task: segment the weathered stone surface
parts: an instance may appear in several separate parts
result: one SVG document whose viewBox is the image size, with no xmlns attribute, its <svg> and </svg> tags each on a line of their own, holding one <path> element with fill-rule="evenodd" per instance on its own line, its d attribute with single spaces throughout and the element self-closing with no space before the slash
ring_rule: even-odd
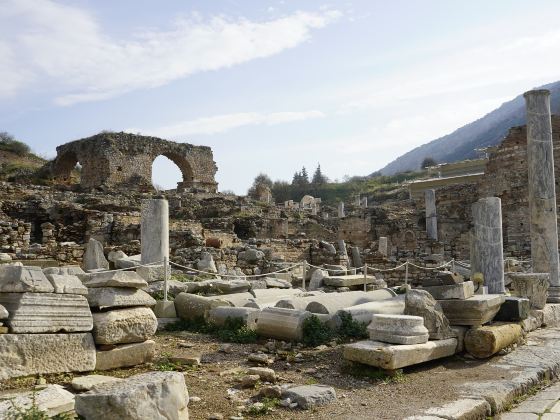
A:
<svg viewBox="0 0 560 420">
<path fill-rule="evenodd" d="M 531 306 L 529 299 L 517 297 L 506 296 L 505 301 L 501 306 L 500 309 L 494 318 L 495 321 L 503 321 L 507 322 L 516 321 L 522 321 L 526 319 L 529 315 L 530 310 Z"/>
<path fill-rule="evenodd" d="M 183 319 L 190 320 L 198 318 L 205 318 L 207 313 L 210 309 L 222 306 L 233 306 L 231 303 L 222 299 L 211 299 L 207 297 L 185 293 L 180 293 L 174 300 L 176 312 L 179 317 Z"/>
<path fill-rule="evenodd" d="M 248 291 L 251 285 L 248 281 L 243 279 L 226 280 L 218 279 L 213 280 L 207 280 L 199 282 L 196 282 L 198 287 L 198 291 L 202 291 L 210 293 L 225 294 L 234 294 Z"/>
<path fill-rule="evenodd" d="M 212 273 L 216 273 L 218 272 L 216 266 L 216 265 L 212 256 L 213 255 L 208 252 L 203 252 L 202 254 L 201 252 L 201 257 L 197 262 L 197 269 L 205 272 Z"/>
<path fill-rule="evenodd" d="M 303 333 L 303 322 L 313 314 L 306 311 L 302 311 L 280 308 L 265 308 L 258 316 L 256 332 L 261 336 L 291 341 L 301 341 Z"/>
<path fill-rule="evenodd" d="M 223 306 L 211 309 L 208 313 L 207 320 L 208 322 L 218 326 L 224 326 L 228 318 L 232 319 L 241 319 L 248 328 L 253 330 L 256 329 L 256 323 L 261 311 L 259 309 L 246 307 L 232 307 Z"/>
<path fill-rule="evenodd" d="M 560 326 L 560 304 L 546 304 L 542 312 L 542 326 L 547 327 L 556 327 Z M 531 312 L 537 312 L 536 310 Z"/>
<path fill-rule="evenodd" d="M 386 237 L 379 237 L 378 247 L 378 251 L 381 255 L 386 256 L 388 256 L 388 238 Z"/>
<path fill-rule="evenodd" d="M 353 321 L 369 324 L 374 314 L 393 314 L 395 315 L 404 314 L 405 305 L 404 296 L 401 295 L 393 298 L 356 305 L 338 311 L 333 318 L 332 322 L 336 325 L 340 325 L 341 319 L 340 319 L 343 314 L 351 316 Z"/>
<path fill-rule="evenodd" d="M 134 255 L 123 258 L 116 261 L 115 264 L 116 268 L 119 269 L 132 268 L 137 267 L 141 265 L 141 256 L 139 253 L 138 255 Z"/>
<path fill-rule="evenodd" d="M 505 289 L 504 284 L 503 236 L 502 233 L 502 221 L 501 200 L 497 197 L 488 197 L 480 199 L 472 205 L 473 225 L 474 223 L 472 241 L 471 270 L 475 273 L 479 272 L 483 274 L 484 278 L 484 285 L 488 287 L 489 293 L 494 294 L 504 293 Z"/>
<path fill-rule="evenodd" d="M 108 253 L 108 257 L 107 257 L 110 262 L 117 263 L 115 262 L 121 259 L 126 258 L 127 258 L 127 255 L 121 250 L 113 250 Z"/>
<path fill-rule="evenodd" d="M 532 90 L 524 94 L 527 113 L 527 149 L 528 189 L 530 224 L 532 268 L 535 273 L 550 273 L 550 285 L 556 287 L 560 286 L 558 244 L 557 212 L 556 201 L 554 161 L 550 108 L 550 92 L 546 90 Z"/>
<path fill-rule="evenodd" d="M 359 268 L 363 266 L 362 259 L 360 253 L 359 247 L 355 246 L 353 246 L 351 251 L 353 267 Z"/>
<path fill-rule="evenodd" d="M 83 257 L 83 261 L 84 267 L 86 271 L 99 269 L 103 269 L 105 270 L 109 269 L 109 263 L 104 255 L 103 246 L 100 242 L 95 239 L 91 238 L 86 246 L 86 250 Z"/>
<path fill-rule="evenodd" d="M 144 288 L 148 286 L 147 282 L 143 279 L 134 271 L 107 271 L 109 272 L 96 273 L 89 275 L 83 280 L 83 284 L 89 288 L 110 287 L 135 288 Z"/>
<path fill-rule="evenodd" d="M 424 278 L 422 284 L 424 287 L 435 286 L 452 285 L 459 284 L 464 282 L 464 277 L 460 274 L 449 271 L 439 271 L 436 276 L 428 276 Z"/>
<path fill-rule="evenodd" d="M 95 370 L 100 371 L 126 367 L 134 366 L 150 362 L 154 359 L 155 353 L 155 342 L 151 340 L 143 341 L 145 342 L 119 345 L 110 350 L 98 350 L 96 354 Z"/>
<path fill-rule="evenodd" d="M 487 419 L 491 414 L 491 406 L 485 399 L 471 399 L 465 398 L 450 403 L 438 408 L 432 408 L 426 411 L 426 414 L 436 416 L 436 418 L 464 420 Z"/>
<path fill-rule="evenodd" d="M 138 306 L 153 306 L 157 303 L 150 295 L 142 290 L 134 288 L 100 287 L 98 288 L 90 288 L 87 298 L 90 307 L 102 309 L 107 308 L 127 307 Z"/>
<path fill-rule="evenodd" d="M 84 270 L 80 266 L 76 265 L 68 265 L 70 266 L 54 267 L 47 267 L 42 270 L 45 275 L 51 274 L 76 276 L 79 274 L 85 274 Z"/>
<path fill-rule="evenodd" d="M 109 383 L 122 381 L 122 379 L 109 376 L 99 375 L 87 375 L 73 378 L 71 384 L 72 387 L 75 391 L 82 392 L 91 390 L 94 387 L 98 385 Z"/>
<path fill-rule="evenodd" d="M 324 287 L 325 283 L 325 279 L 328 278 L 329 275 L 327 271 L 317 269 L 312 273 L 308 288 L 308 290 L 312 291 Z"/>
<path fill-rule="evenodd" d="M 444 357 L 450 356 L 456 353 L 457 345 L 457 339 L 451 337 L 450 339 L 431 341 L 422 344 L 402 345 L 397 345 L 367 340 L 349 344 L 344 346 L 343 357 L 347 360 L 353 361 L 388 370 L 393 370 Z"/>
<path fill-rule="evenodd" d="M 438 238 L 437 222 L 436 201 L 436 195 L 434 189 L 427 189 L 425 192 L 425 204 L 426 226 L 426 230 L 428 239 L 437 240 Z"/>
<path fill-rule="evenodd" d="M 91 333 L 75 333 L 71 334 L 0 334 L 0 380 L 15 377 L 42 374 L 70 372 L 81 372 L 94 370 L 96 362 L 95 347 Z"/>
<path fill-rule="evenodd" d="M 492 320 L 498 311 L 501 305 L 505 300 L 504 295 L 496 295 L 490 294 L 488 295 L 477 295 L 465 300 L 452 299 L 439 301 L 444 313 L 448 319 L 451 325 L 482 325 Z"/>
<path fill-rule="evenodd" d="M 511 280 L 512 295 L 529 299 L 530 300 L 532 309 L 543 309 L 547 301 L 548 295 L 550 274 L 546 273 L 510 273 L 509 276 Z"/>
<path fill-rule="evenodd" d="M 355 292 L 335 293 L 321 294 L 313 297 L 306 307 L 307 311 L 318 314 L 328 314 L 333 315 L 338 311 L 347 307 L 354 306 L 359 304 L 393 298 L 397 295 L 391 289 L 381 289 L 370 292 L 354 291 Z"/>
<path fill-rule="evenodd" d="M 163 281 L 165 276 L 165 269 L 162 263 L 161 265 L 153 265 L 137 267 L 135 271 L 141 277 L 149 283 L 151 283 L 159 281 Z"/>
<path fill-rule="evenodd" d="M 451 329 L 447 318 L 444 314 L 440 305 L 431 294 L 424 290 L 412 289 L 407 292 L 405 296 L 405 304 L 404 315 L 421 316 L 424 321 L 424 325 L 428 330 L 430 339 L 434 339 L 439 340 L 454 337 L 455 335 Z"/>
<path fill-rule="evenodd" d="M 467 331 L 465 338 L 465 350 L 470 354 L 477 358 L 487 358 L 508 346 L 519 341 L 523 333 L 521 326 L 513 323 L 506 323 L 502 324 L 495 324 L 472 328 Z"/>
<path fill-rule="evenodd" d="M 276 382 L 276 374 L 274 370 L 269 368 L 261 367 L 251 367 L 253 368 L 249 368 L 247 373 L 250 375 L 258 375 L 261 380 L 265 382 L 269 382 L 272 383 Z"/>
<path fill-rule="evenodd" d="M 164 418 L 171 420 L 188 420 L 188 394 L 183 375 L 177 372 L 150 372 L 130 377 L 122 381 L 97 386 L 92 390 L 76 396 L 75 412 L 89 420 L 129 419 L 133 420 L 156 419 Z"/>
<path fill-rule="evenodd" d="M 81 281 L 77 276 L 73 275 L 45 274 L 47 278 L 53 286 L 55 293 L 65 294 L 69 294 L 88 295 L 88 289 L 83 285 Z"/>
<path fill-rule="evenodd" d="M 29 333 L 82 332 L 91 331 L 93 326 L 91 311 L 85 297 L 80 295 L 45 293 L 0 293 L 0 303 L 9 311 L 9 317 L 4 321 L 12 333 Z"/>
<path fill-rule="evenodd" d="M 337 276 L 325 278 L 323 281 L 327 286 L 336 287 L 349 287 L 366 284 L 371 284 L 376 282 L 376 277 L 371 275 L 365 276 L 362 274 L 357 274 L 355 275 Z"/>
<path fill-rule="evenodd" d="M 54 291 L 54 288 L 43 273 L 40 267 L 29 267 L 9 265 L 0 265 L 0 293 L 4 293 L 39 292 L 44 292 L 49 293 Z"/>
<path fill-rule="evenodd" d="M 162 263 L 165 258 L 169 258 L 169 208 L 168 201 L 164 199 L 151 199 L 142 201 L 141 218 L 141 264 L 158 263 Z"/>
<path fill-rule="evenodd" d="M 158 326 L 159 324 L 159 318 L 177 318 L 174 302 L 172 301 L 157 301 L 155 306 L 153 308 L 154 313 L 158 319 Z"/>
<path fill-rule="evenodd" d="M 297 403 L 299 408 L 306 410 L 311 409 L 317 406 L 328 404 L 335 401 L 337 397 L 334 388 L 324 385 L 303 385 L 290 388 L 284 391 L 282 395 L 284 399 L 288 398 L 292 401 Z"/>
<path fill-rule="evenodd" d="M 1 305 L 0 306 L 0 320 L 2 320 L 8 318 L 9 314 L 5 307 Z"/>
<path fill-rule="evenodd" d="M 66 390 L 60 385 L 49 384 L 43 389 L 36 392 L 27 392 L 8 401 L 0 401 L 0 418 L 5 419 L 12 418 L 17 412 L 14 406 L 21 410 L 29 408 L 34 404 L 38 410 L 44 412 L 50 417 L 65 413 L 69 413 L 73 411 L 74 407 L 74 395 Z"/>
<path fill-rule="evenodd" d="M 474 285 L 472 281 L 468 281 L 461 283 L 452 285 L 432 286 L 423 288 L 432 295 L 436 300 L 447 299 L 468 299 L 474 295 Z"/>
<path fill-rule="evenodd" d="M 419 344 L 427 342 L 429 338 L 429 334 L 423 322 L 423 318 L 418 316 L 402 315 L 396 315 L 376 314 L 372 316 L 372 320 L 367 329 L 371 340 L 397 344 Z"/>
<path fill-rule="evenodd" d="M 189 293 L 193 293 L 198 288 L 195 285 L 196 282 L 183 282 L 175 280 L 168 280 L 168 293 L 169 293 L 175 296 L 182 292 Z M 152 295 L 158 293 L 163 293 L 164 287 L 164 281 L 156 281 L 148 284 L 148 286 L 141 289 Z M 194 285 L 196 287 L 190 287 Z"/>
<path fill-rule="evenodd" d="M 267 288 L 280 288 L 284 289 L 291 288 L 292 286 L 291 282 L 287 280 L 283 279 L 276 278 L 270 277 L 266 277 L 263 279 L 265 283 Z"/>
<path fill-rule="evenodd" d="M 93 314 L 93 331 L 94 339 L 97 344 L 120 344 L 142 342 L 154 335 L 157 329 L 157 320 L 153 312 L 148 308 L 138 307 L 140 308 L 119 309 Z"/>
</svg>

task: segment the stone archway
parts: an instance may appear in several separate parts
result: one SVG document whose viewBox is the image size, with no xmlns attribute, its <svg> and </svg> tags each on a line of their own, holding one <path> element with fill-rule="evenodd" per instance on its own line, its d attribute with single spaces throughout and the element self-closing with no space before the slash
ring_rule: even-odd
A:
<svg viewBox="0 0 560 420">
<path fill-rule="evenodd" d="M 73 181 L 79 182 L 79 179 L 75 180 L 72 179 L 72 173 L 73 171 L 79 163 L 79 160 L 75 152 L 69 151 L 59 156 L 54 160 L 52 173 L 54 178 L 59 182 L 66 183 L 70 183 Z"/>
</svg>

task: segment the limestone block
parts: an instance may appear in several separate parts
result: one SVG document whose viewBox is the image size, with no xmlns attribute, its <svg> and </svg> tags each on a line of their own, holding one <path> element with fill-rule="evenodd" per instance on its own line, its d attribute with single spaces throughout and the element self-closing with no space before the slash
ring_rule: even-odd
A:
<svg viewBox="0 0 560 420">
<path fill-rule="evenodd" d="M 177 318 L 174 301 L 157 301 L 155 306 L 153 308 L 154 313 L 158 319 L 158 325 L 159 323 L 159 318 Z"/>
<path fill-rule="evenodd" d="M 80 295 L 45 293 L 0 293 L 0 303 L 9 311 L 9 316 L 5 322 L 12 333 L 84 332 L 92 330 L 93 325 L 91 312 L 86 298 Z"/>
<path fill-rule="evenodd" d="M 134 366 L 150 362 L 154 359 L 155 353 L 155 342 L 151 340 L 143 341 L 145 342 L 119 345 L 112 349 L 108 350 L 98 350 L 96 353 L 96 357 L 95 370 L 101 371 L 126 367 Z"/>
<path fill-rule="evenodd" d="M 422 284 L 424 287 L 435 286 L 452 285 L 459 284 L 464 282 L 464 277 L 460 274 L 449 271 L 441 271 L 437 272 L 435 276 L 428 276 L 424 278 Z"/>
<path fill-rule="evenodd" d="M 117 419 L 138 420 L 151 419 L 188 420 L 188 393 L 185 383 L 183 374 L 178 372 L 149 372 L 130 377 L 121 381 L 97 386 L 92 390 L 76 396 L 75 410 L 77 414 L 89 420 L 106 420 Z"/>
<path fill-rule="evenodd" d="M 246 307 L 229 307 L 224 306 L 220 307 L 214 308 L 208 312 L 207 321 L 212 324 L 219 326 L 224 326 L 228 318 L 233 319 L 241 319 L 246 326 L 250 329 L 255 330 L 257 320 L 261 311 L 259 309 Z"/>
<path fill-rule="evenodd" d="M 454 334 L 449 325 L 449 321 L 444 314 L 440 304 L 434 298 L 431 294 L 424 290 L 412 289 L 407 292 L 405 296 L 405 305 L 404 314 L 409 315 L 422 317 L 424 321 L 424 325 L 428 330 L 430 339 L 444 339 L 453 337 Z"/>
<path fill-rule="evenodd" d="M 80 392 L 89 391 L 94 387 L 98 385 L 114 382 L 122 381 L 122 379 L 109 376 L 99 375 L 88 375 L 86 376 L 76 377 L 72 379 L 71 385 L 74 390 Z"/>
<path fill-rule="evenodd" d="M 499 295 L 490 294 L 488 295 L 477 295 L 465 300 L 451 299 L 438 301 L 442 308 L 445 315 L 448 319 L 451 325 L 482 325 L 491 321 L 499 310 L 506 297 Z"/>
<path fill-rule="evenodd" d="M 163 264 L 159 265 L 154 265 L 137 267 L 135 271 L 141 277 L 149 283 L 152 283 L 158 281 L 163 281 L 165 277 L 165 268 Z"/>
<path fill-rule="evenodd" d="M 309 284 L 308 289 L 312 291 L 324 287 L 325 283 L 325 279 L 328 278 L 329 275 L 327 271 L 318 269 L 312 272 Z"/>
<path fill-rule="evenodd" d="M 464 351 L 464 340 L 467 330 L 468 332 L 468 327 L 455 325 L 456 326 L 451 326 L 451 330 L 452 330 L 454 335 L 457 340 L 457 348 L 456 353 L 460 353 Z"/>
<path fill-rule="evenodd" d="M 96 273 L 86 276 L 88 277 L 82 280 L 84 285 L 89 288 L 108 287 L 139 288 L 144 288 L 148 286 L 147 282 L 143 279 L 134 271 L 107 271 L 109 272 Z"/>
<path fill-rule="evenodd" d="M 177 296 L 180 292 L 191 293 L 195 292 L 198 287 L 196 284 L 198 282 L 183 282 L 175 280 L 168 280 L 168 293 L 172 294 L 173 296 Z M 164 287 L 164 282 L 162 281 L 150 282 L 147 287 L 141 289 L 152 295 L 156 294 L 163 293 Z"/>
<path fill-rule="evenodd" d="M 271 277 L 266 277 L 265 276 L 264 281 L 266 285 L 266 288 L 276 288 L 287 289 L 292 287 L 292 285 L 290 281 L 284 279 L 280 279 Z"/>
<path fill-rule="evenodd" d="M 46 274 L 47 279 L 49 280 L 53 287 L 55 293 L 75 294 L 82 295 L 87 295 L 89 290 L 85 287 L 77 276 L 73 275 Z"/>
<path fill-rule="evenodd" d="M 29 267 L 9 265 L 0 265 L 0 293 L 4 293 L 41 292 L 49 293 L 54 291 L 54 288 L 43 273 L 40 267 Z"/>
<path fill-rule="evenodd" d="M 362 274 L 355 274 L 357 275 L 352 275 L 329 277 L 324 279 L 324 283 L 328 286 L 335 287 L 349 287 L 361 285 L 366 284 L 371 284 L 376 282 L 376 277 L 371 275 L 365 276 Z"/>
<path fill-rule="evenodd" d="M 126 258 L 127 258 L 127 255 L 121 250 L 112 250 L 114 251 L 110 251 L 108 255 L 108 259 L 110 262 L 117 263 L 115 262 L 121 259 Z"/>
<path fill-rule="evenodd" d="M 8 401 L 0 401 L 0 418 L 5 419 L 12 418 L 17 412 L 14 406 L 21 410 L 29 408 L 34 404 L 40 411 L 44 412 L 50 417 L 65 413 L 69 413 L 73 411 L 74 407 L 74 395 L 66 390 L 60 385 L 49 384 L 45 388 L 35 392 L 26 392 Z"/>
<path fill-rule="evenodd" d="M 201 253 L 201 257 L 197 262 L 197 268 L 198 270 L 210 273 L 217 273 L 217 270 L 216 265 L 212 256 L 209 252 L 203 252 Z"/>
<path fill-rule="evenodd" d="M 298 289 L 259 289 L 251 291 L 253 293 L 238 293 L 214 296 L 209 297 L 209 299 L 226 301 L 230 303 L 230 305 L 242 307 L 251 302 L 256 302 L 260 304 L 279 301 L 281 299 L 298 296 L 305 296 L 315 292 L 304 292 Z"/>
<path fill-rule="evenodd" d="M 369 302 L 342 309 L 335 314 L 332 321 L 335 325 L 340 325 L 343 314 L 351 316 L 353 321 L 369 324 L 374 314 L 388 314 L 401 315 L 404 313 L 405 305 L 404 297 L 403 295 L 392 298 L 379 301 Z"/>
<path fill-rule="evenodd" d="M 517 321 L 521 321 L 527 318 L 529 315 L 531 305 L 529 299 L 517 297 L 513 297 L 507 296 L 504 303 L 501 305 L 500 309 L 494 318 L 495 321 L 502 321 L 506 322 Z"/>
<path fill-rule="evenodd" d="M 306 311 L 302 311 L 280 308 L 266 308 L 260 312 L 258 319 L 256 331 L 258 335 L 282 340 L 295 341 L 301 341 L 303 334 L 303 322 L 313 314 Z"/>
<path fill-rule="evenodd" d="M 93 331 L 94 339 L 97 344 L 120 344 L 142 342 L 154 335 L 157 329 L 157 320 L 153 312 L 148 308 L 139 307 L 137 308 L 119 309 L 93 314 Z"/>
<path fill-rule="evenodd" d="M 54 267 L 47 267 L 42 270 L 45 275 L 51 274 L 76 276 L 79 274 L 85 274 L 84 270 L 80 266 L 76 265 L 68 265 L 70 266 Z"/>
<path fill-rule="evenodd" d="M 95 369 L 96 361 L 95 346 L 91 333 L 74 333 L 70 334 L 0 334 L 0 380 L 16 377 L 42 374 L 91 371 Z"/>
<path fill-rule="evenodd" d="M 430 408 L 425 413 L 432 416 L 436 419 L 459 419 L 463 420 L 476 419 L 487 419 L 491 414 L 491 406 L 484 398 L 477 399 L 463 398 L 438 408 Z"/>
<path fill-rule="evenodd" d="M 142 201 L 141 216 L 141 260 L 142 264 L 155 263 L 162 263 L 165 257 L 169 258 L 169 210 L 168 201 L 164 199 L 151 199 Z"/>
<path fill-rule="evenodd" d="M 444 339 L 446 340 L 429 341 L 423 344 L 397 345 L 386 343 L 367 340 L 349 344 L 344 346 L 343 355 L 345 359 L 388 370 L 393 370 L 453 355 L 456 351 L 457 347 L 457 338 Z"/>
<path fill-rule="evenodd" d="M 512 295 L 529 299 L 530 300 L 532 309 L 543 309 L 546 303 L 548 297 L 549 281 L 550 275 L 547 273 L 510 273 L 509 277 L 511 280 Z"/>
<path fill-rule="evenodd" d="M 8 318 L 9 314 L 5 307 L 1 305 L 0 306 L 0 320 Z"/>
<path fill-rule="evenodd" d="M 335 401 L 337 397 L 334 388 L 326 385 L 303 385 L 286 389 L 282 394 L 282 399 L 290 398 L 291 401 L 297 403 L 299 408 L 306 410 L 311 409 L 317 406 L 325 405 Z"/>
<path fill-rule="evenodd" d="M 269 382 L 272 383 L 276 382 L 276 374 L 274 370 L 269 368 L 263 367 L 253 367 L 248 369 L 247 373 L 250 375 L 258 375 L 261 380 L 265 382 Z"/>
<path fill-rule="evenodd" d="M 369 292 L 356 291 L 352 292 L 323 294 L 315 296 L 313 300 L 310 301 L 306 308 L 307 311 L 314 313 L 335 315 L 334 314 L 338 311 L 347 307 L 354 306 L 359 304 L 393 298 L 397 294 L 389 289 L 381 289 Z"/>
<path fill-rule="evenodd" d="M 103 245 L 98 241 L 92 238 L 90 238 L 88 243 L 83 257 L 83 261 L 84 267 L 86 271 L 98 269 L 102 269 L 106 270 L 109 269 L 109 263 L 104 255 L 103 249 Z"/>
<path fill-rule="evenodd" d="M 372 320 L 367 329 L 371 340 L 397 344 L 421 344 L 427 342 L 429 338 L 429 334 L 427 329 L 424 325 L 423 317 L 406 315 L 396 315 L 376 314 L 372 316 Z"/>
<path fill-rule="evenodd" d="M 198 290 L 210 293 L 225 294 L 234 294 L 248 291 L 251 285 L 248 281 L 243 279 L 226 280 L 218 279 L 213 280 L 207 280 L 198 282 Z"/>
<path fill-rule="evenodd" d="M 447 299 L 468 299 L 474 295 L 474 285 L 472 281 L 468 281 L 461 283 L 452 285 L 432 286 L 423 288 L 432 295 L 436 300 Z"/>
<path fill-rule="evenodd" d="M 132 288 L 110 287 L 100 287 L 98 288 L 90 288 L 87 298 L 90 307 L 102 309 L 109 308 L 140 306 L 146 306 L 153 307 L 157 302 L 146 292 L 140 289 Z"/>
<path fill-rule="evenodd" d="M 465 349 L 468 353 L 477 358 L 487 358 L 498 352 L 508 346 L 519 341 L 522 337 L 523 331 L 520 325 L 512 323 L 495 324 L 472 328 L 468 330 L 465 336 Z"/>
<path fill-rule="evenodd" d="M 205 318 L 207 313 L 210 309 L 222 306 L 233 306 L 231 303 L 222 299 L 211 299 L 207 297 L 181 292 L 175 299 L 174 302 L 177 315 L 182 319 L 189 320 L 200 318 Z"/>
<path fill-rule="evenodd" d="M 543 317 L 542 326 L 547 327 L 556 327 L 560 326 L 560 304 L 546 304 L 542 312 Z"/>
<path fill-rule="evenodd" d="M 120 259 L 115 262 L 115 267 L 118 269 L 132 268 L 140 266 L 142 264 L 141 259 L 141 255 L 139 254 L 137 255 L 129 256 L 125 258 Z"/>
</svg>

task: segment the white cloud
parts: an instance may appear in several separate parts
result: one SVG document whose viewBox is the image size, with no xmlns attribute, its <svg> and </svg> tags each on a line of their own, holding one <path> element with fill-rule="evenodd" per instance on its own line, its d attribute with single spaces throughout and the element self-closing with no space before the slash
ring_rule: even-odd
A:
<svg viewBox="0 0 560 420">
<path fill-rule="evenodd" d="M 34 79 L 49 80 L 60 85 L 64 93 L 56 97 L 56 103 L 63 105 L 109 98 L 133 90 L 160 86 L 198 72 L 221 69 L 259 58 L 268 57 L 299 45 L 309 39 L 312 30 L 324 27 L 341 15 L 338 11 L 298 12 L 272 20 L 257 22 L 241 18 L 234 19 L 220 16 L 204 20 L 194 13 L 190 18 L 177 20 L 171 29 L 138 33 L 125 40 L 114 39 L 106 35 L 94 17 L 86 11 L 73 6 L 57 3 L 51 0 L 4 0 L 0 12 L 0 26 L 8 29 L 0 47 L 0 61 L 4 85 L 0 93 L 6 95 L 20 90 Z M 22 81 L 21 68 L 29 69 Z"/>
<path fill-rule="evenodd" d="M 128 132 L 141 132 L 147 134 L 157 135 L 166 138 L 176 138 L 181 136 L 194 135 L 207 135 L 221 133 L 243 126 L 254 125 L 273 125 L 285 123 L 326 117 L 322 112 L 315 110 L 310 111 L 296 112 L 285 112 L 263 113 L 251 112 L 227 114 L 209 117 L 205 117 L 170 125 L 148 129 L 127 129 Z"/>
</svg>

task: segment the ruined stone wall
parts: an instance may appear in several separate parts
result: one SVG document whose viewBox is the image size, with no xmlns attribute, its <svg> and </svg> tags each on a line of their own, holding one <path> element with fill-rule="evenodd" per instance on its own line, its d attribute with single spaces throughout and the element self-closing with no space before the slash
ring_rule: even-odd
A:
<svg viewBox="0 0 560 420">
<path fill-rule="evenodd" d="M 173 142 L 153 137 L 149 137 L 125 133 L 101 133 L 91 137 L 71 142 L 57 147 L 57 156 L 52 166 L 53 176 L 59 181 L 63 182 L 70 179 L 70 174 L 78 162 L 81 166 L 81 178 L 80 185 L 84 188 L 131 188 L 140 190 L 152 188 L 152 163 L 159 156 L 165 156 L 174 162 L 181 171 L 183 179 L 178 186 L 178 190 L 196 189 L 213 192 L 217 191 L 217 184 L 215 178 L 217 167 L 213 159 L 212 151 L 209 147 Z"/>
</svg>

